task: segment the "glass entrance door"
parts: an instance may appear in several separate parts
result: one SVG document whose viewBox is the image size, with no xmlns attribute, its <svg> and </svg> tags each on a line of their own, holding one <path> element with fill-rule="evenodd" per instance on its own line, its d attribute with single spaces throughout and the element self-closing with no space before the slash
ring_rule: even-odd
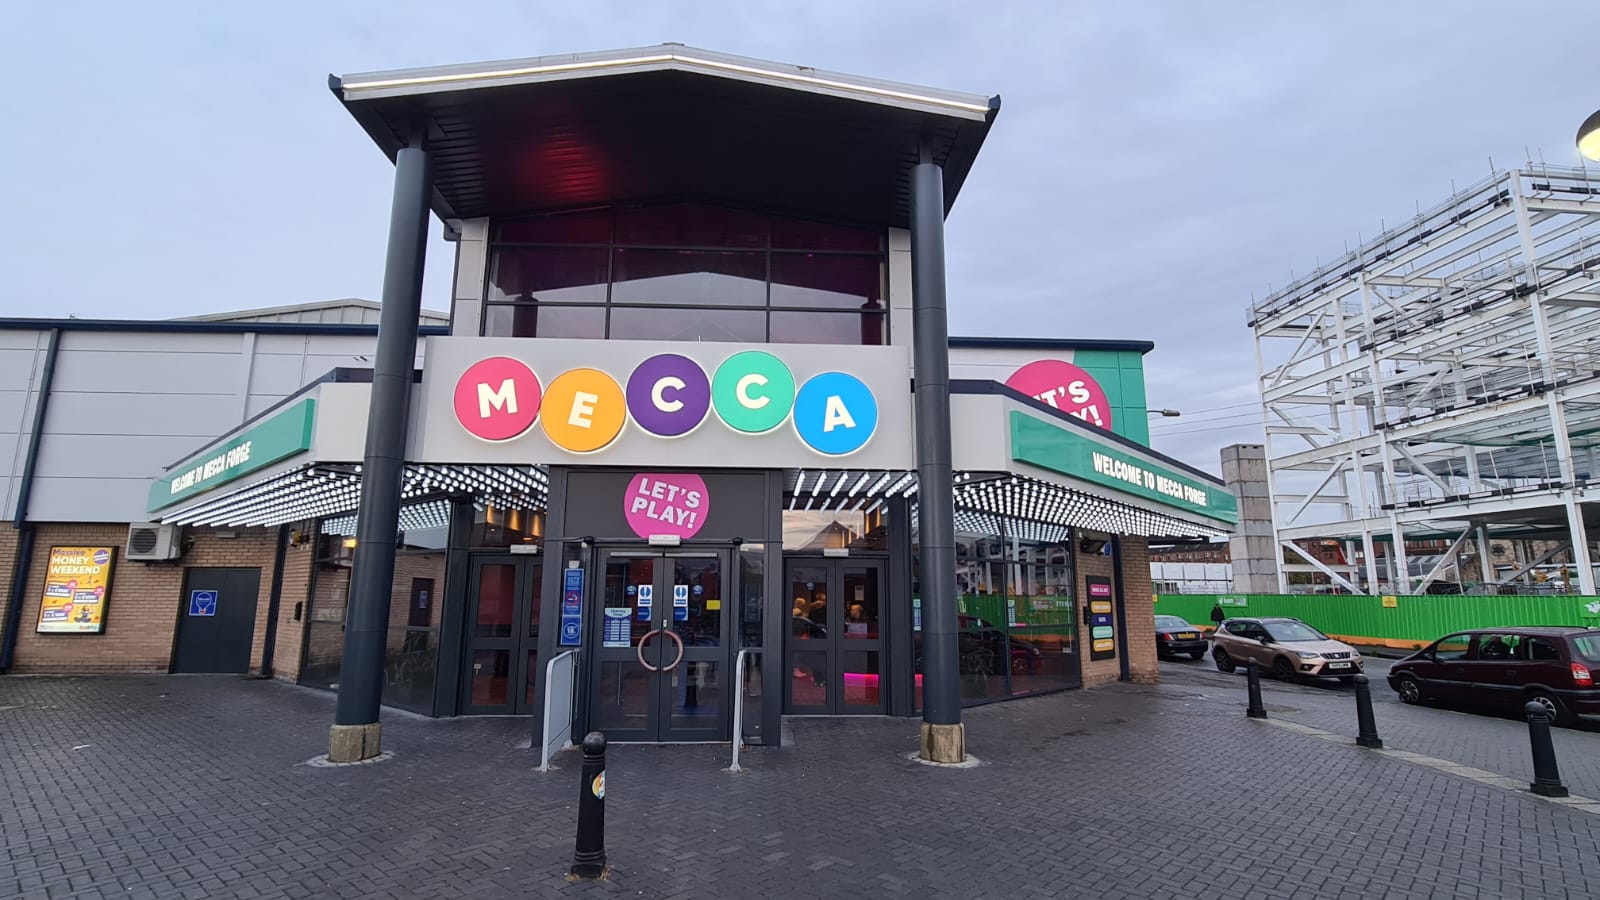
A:
<svg viewBox="0 0 1600 900">
<path fill-rule="evenodd" d="M 786 581 L 791 599 L 790 624 L 786 648 L 785 711 L 798 714 L 878 714 L 884 711 L 887 687 L 884 681 L 882 625 L 883 562 L 872 559 L 821 559 L 791 558 L 786 561 Z"/>
<path fill-rule="evenodd" d="M 591 721 L 613 741 L 718 741 L 728 739 L 729 699 L 724 690 L 729 659 L 727 581 L 729 569 L 727 552 L 691 550 L 663 552 L 639 548 L 602 548 L 600 555 L 603 577 L 598 614 L 590 619 L 600 626 L 600 646 L 596 653 Z"/>
<path fill-rule="evenodd" d="M 474 556 L 470 581 L 466 652 L 464 661 L 462 710 L 468 714 L 530 714 L 534 709 L 543 560 L 537 556 Z"/>
</svg>

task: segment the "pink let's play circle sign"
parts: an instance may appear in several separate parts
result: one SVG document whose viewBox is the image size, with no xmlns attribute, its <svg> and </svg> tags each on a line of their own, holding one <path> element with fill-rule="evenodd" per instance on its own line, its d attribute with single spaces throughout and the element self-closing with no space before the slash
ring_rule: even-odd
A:
<svg viewBox="0 0 1600 900">
<path fill-rule="evenodd" d="M 1031 362 L 1021 367 L 1007 379 L 1006 386 L 1092 424 L 1109 430 L 1112 426 L 1112 411 L 1105 392 L 1092 376 L 1077 366 L 1060 360 L 1047 359 Z"/>
<path fill-rule="evenodd" d="M 635 534 L 646 539 L 652 536 L 674 536 L 684 540 L 691 538 L 701 530 L 709 510 L 709 495 L 704 481 L 699 475 L 688 473 L 639 473 L 631 480 L 624 497 L 626 520 Z"/>
</svg>

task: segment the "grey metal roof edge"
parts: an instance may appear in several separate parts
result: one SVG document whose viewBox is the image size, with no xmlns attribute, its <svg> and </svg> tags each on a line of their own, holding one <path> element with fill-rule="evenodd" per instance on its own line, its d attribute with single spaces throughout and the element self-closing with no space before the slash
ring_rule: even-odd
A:
<svg viewBox="0 0 1600 900">
<path fill-rule="evenodd" d="M 1142 355 L 1153 351 L 1155 344 L 1149 341 L 1110 339 L 1035 338 L 1013 337 L 952 336 L 947 340 L 951 348 L 1015 349 L 1086 349 L 1137 352 Z"/>
<path fill-rule="evenodd" d="M 803 91 L 986 123 L 998 112 L 999 98 L 855 75 L 690 47 L 677 42 L 623 49 L 328 76 L 330 88 L 346 106 L 366 100 L 611 75 L 664 71 L 681 71 Z"/>
<path fill-rule="evenodd" d="M 0 330 L 46 330 L 58 328 L 64 331 L 175 333 L 215 333 L 236 334 L 245 333 L 319 335 L 376 335 L 378 325 L 188 320 L 136 320 L 12 317 L 0 317 Z M 449 334 L 449 327 L 440 325 L 419 326 L 417 334 L 425 336 Z"/>
<path fill-rule="evenodd" d="M 381 311 L 382 305 L 379 301 L 355 297 L 348 297 L 302 303 L 232 310 L 195 316 L 176 317 L 165 321 L 239 321 L 229 317 L 300 312 L 306 311 L 356 308 Z M 450 315 L 448 311 L 421 309 L 420 316 L 448 320 Z M 348 324 L 344 323 L 327 323 L 332 324 Z"/>
</svg>

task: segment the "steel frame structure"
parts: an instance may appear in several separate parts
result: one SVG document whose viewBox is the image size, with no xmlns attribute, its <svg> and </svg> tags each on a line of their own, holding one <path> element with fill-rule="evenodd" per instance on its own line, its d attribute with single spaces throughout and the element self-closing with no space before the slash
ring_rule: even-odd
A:
<svg viewBox="0 0 1600 900">
<path fill-rule="evenodd" d="M 1251 306 L 1276 544 L 1306 562 L 1279 569 L 1279 590 L 1287 590 L 1286 571 L 1320 571 L 1354 594 L 1422 592 L 1475 539 L 1484 582 L 1495 580 L 1488 568 L 1488 537 L 1558 531 L 1569 543 L 1582 594 L 1595 594 L 1593 553 L 1583 520 L 1600 431 L 1600 170 L 1532 166 L 1493 175 Z M 1332 537 L 1346 542 L 1348 567 L 1329 567 L 1298 551 L 1295 538 Z M 1451 550 L 1420 577 L 1405 556 L 1407 538 L 1451 539 Z M 1378 545 L 1389 546 L 1380 572 Z"/>
</svg>

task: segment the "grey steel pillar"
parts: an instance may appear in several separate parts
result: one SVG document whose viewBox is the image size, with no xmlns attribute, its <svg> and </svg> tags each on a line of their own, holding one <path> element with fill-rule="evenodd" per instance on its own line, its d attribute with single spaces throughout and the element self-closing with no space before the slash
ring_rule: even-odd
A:
<svg viewBox="0 0 1600 900">
<path fill-rule="evenodd" d="M 915 400 L 920 536 L 920 573 L 923 637 L 923 721 L 921 729 L 921 758 L 934 762 L 957 763 L 965 760 L 959 687 L 953 498 L 944 237 L 944 207 L 942 167 L 933 161 L 930 145 L 920 147 L 920 162 L 913 168 L 910 202 L 914 340 Z"/>
<path fill-rule="evenodd" d="M 375 362 L 362 473 L 362 487 L 335 720 L 330 736 L 329 760 L 344 762 L 376 757 L 381 751 L 380 703 L 385 681 L 384 665 L 406 447 L 410 393 L 415 364 L 431 190 L 428 154 L 418 137 L 398 152 Z"/>
</svg>

